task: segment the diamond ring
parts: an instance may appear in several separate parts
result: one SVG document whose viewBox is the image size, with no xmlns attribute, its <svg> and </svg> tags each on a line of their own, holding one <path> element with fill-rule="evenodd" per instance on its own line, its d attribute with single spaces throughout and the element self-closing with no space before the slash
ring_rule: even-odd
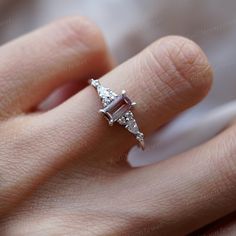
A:
<svg viewBox="0 0 236 236">
<path fill-rule="evenodd" d="M 130 132 L 134 135 L 139 143 L 139 145 L 144 151 L 144 134 L 140 131 L 131 109 L 137 104 L 133 102 L 127 97 L 125 89 L 124 91 L 123 89 L 121 96 L 112 91 L 111 89 L 103 87 L 98 80 L 91 79 L 90 84 L 96 89 L 101 100 L 103 105 L 103 109 L 100 109 L 99 112 L 103 114 L 108 121 L 110 126 L 111 126 L 116 122 L 123 126 Z"/>
</svg>

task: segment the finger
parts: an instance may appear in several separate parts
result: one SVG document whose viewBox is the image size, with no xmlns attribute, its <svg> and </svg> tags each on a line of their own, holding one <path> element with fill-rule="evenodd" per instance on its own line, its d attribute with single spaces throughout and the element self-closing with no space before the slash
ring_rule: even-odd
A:
<svg viewBox="0 0 236 236">
<path fill-rule="evenodd" d="M 110 88 L 119 94 L 122 89 L 126 89 L 128 96 L 134 101 L 138 103 L 134 111 L 135 116 L 141 130 L 147 135 L 171 119 L 176 115 L 185 109 L 192 106 L 201 100 L 207 93 L 210 87 L 212 74 L 210 67 L 205 55 L 197 45 L 191 41 L 180 37 L 168 37 L 158 41 L 130 60 L 103 77 L 100 80 L 103 85 Z M 70 145 L 71 156 L 95 156 L 112 156 L 120 157 L 126 151 L 135 144 L 135 138 L 122 127 L 118 125 L 111 127 L 108 126 L 106 120 L 97 112 L 101 106 L 98 96 L 93 88 L 89 87 L 84 90 L 65 103 L 49 113 L 45 114 L 44 119 L 51 123 L 53 129 L 61 128 L 61 134 L 53 135 L 53 133 L 47 132 L 47 136 L 53 138 L 57 144 L 63 141 L 65 146 Z M 76 109 L 79 105 L 80 109 Z M 60 117 L 59 121 L 56 117 Z"/>
<path fill-rule="evenodd" d="M 177 235 L 185 235 L 233 212 L 236 210 L 236 170 L 235 147 L 235 127 L 229 129 L 209 142 L 201 146 L 155 166 L 137 169 L 129 180 L 130 185 L 134 184 L 139 179 L 139 186 L 135 194 L 135 199 L 132 204 L 133 208 L 137 209 L 136 216 L 142 215 L 144 210 L 147 212 L 147 216 L 153 220 L 153 226 L 157 235 L 172 235 L 173 231 Z M 134 199 L 134 195 L 130 192 L 126 195 Z M 139 204 L 142 199 L 142 208 Z"/>
<path fill-rule="evenodd" d="M 0 200 L 4 201 L 2 212 L 6 209 L 22 195 L 39 184 L 47 177 L 62 168 L 64 164 L 74 158 L 83 160 L 92 164 L 97 168 L 105 163 L 108 157 L 113 159 L 118 158 L 135 143 L 135 139 L 122 127 L 108 127 L 107 123 L 97 112 L 101 105 L 98 97 L 93 88 L 87 87 L 76 95 L 51 111 L 40 115 L 14 119 L 6 124 L 1 133 L 7 132 L 7 139 L 1 140 L 3 169 L 1 171 L 4 180 L 2 186 Z M 178 113 L 202 99 L 209 89 L 211 82 L 211 71 L 207 59 L 197 45 L 186 39 L 179 37 L 169 37 L 156 42 L 137 56 L 103 77 L 101 81 L 104 85 L 112 88 L 118 92 L 125 88 L 131 98 L 139 103 L 135 112 L 142 130 L 146 135 L 166 122 Z M 21 156 L 15 159 L 20 146 L 21 148 Z M 17 134 L 14 128 L 8 127 L 17 127 Z M 8 139 L 14 139 L 9 144 Z M 11 174 L 14 169 L 14 175 Z"/>
<path fill-rule="evenodd" d="M 8 65 L 0 63 L 0 85 L 0 119 L 6 118 L 11 115 L 19 112 L 26 111 L 37 104 L 56 88 L 63 84 L 75 79 L 80 83 L 80 86 L 92 76 L 98 76 L 110 69 L 111 61 L 105 46 L 103 38 L 96 26 L 84 19 L 76 17 L 60 21 L 7 45 L 0 49 L 1 53 L 0 60 Z M 39 132 L 41 126 L 37 120 L 38 116 L 34 116 L 36 120 L 22 116 L 18 116 L 11 119 L 0 122 L 0 215 L 8 209 L 21 198 L 24 193 L 28 192 L 39 183 L 47 174 L 47 164 L 51 168 L 56 168 L 55 162 L 49 164 L 42 161 L 42 169 L 40 160 L 47 161 L 43 158 L 50 156 L 50 147 L 46 148 L 47 144 L 46 139 L 42 142 L 43 137 Z M 40 149 L 43 147 L 44 151 L 34 151 L 36 146 Z M 38 143 L 36 144 L 32 143 L 33 139 Z M 32 171 L 35 167 L 36 172 Z M 12 66 L 12 70 L 8 69 Z"/>
<path fill-rule="evenodd" d="M 56 88 L 72 80 L 76 80 L 83 84 L 92 76 L 99 77 L 111 68 L 111 60 L 106 47 L 104 40 L 100 31 L 94 24 L 82 17 L 74 17 L 61 20 L 5 45 L 0 50 L 0 72 L 1 76 L 0 81 L 0 115 L 3 117 L 27 111 L 37 105 L 51 93 Z"/>
</svg>

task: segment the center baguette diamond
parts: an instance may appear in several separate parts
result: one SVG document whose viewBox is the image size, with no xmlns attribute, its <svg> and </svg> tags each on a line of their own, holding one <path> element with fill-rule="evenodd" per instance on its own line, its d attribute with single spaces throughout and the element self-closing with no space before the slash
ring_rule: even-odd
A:
<svg viewBox="0 0 236 236">
<path fill-rule="evenodd" d="M 132 107 L 132 103 L 130 99 L 124 94 L 123 94 L 116 97 L 115 98 L 110 104 L 100 111 L 101 112 L 102 112 L 109 122 L 110 126 L 111 125 L 125 115 Z"/>
</svg>

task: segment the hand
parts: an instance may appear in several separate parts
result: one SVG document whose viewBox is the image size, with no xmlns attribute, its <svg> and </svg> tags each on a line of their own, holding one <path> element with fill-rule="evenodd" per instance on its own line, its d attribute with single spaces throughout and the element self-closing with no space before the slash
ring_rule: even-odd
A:
<svg viewBox="0 0 236 236">
<path fill-rule="evenodd" d="M 86 85 L 88 79 L 100 77 L 112 68 L 112 61 L 100 32 L 94 24 L 82 18 L 77 17 L 60 21 L 10 43 L 1 48 L 0 59 L 0 120 L 0 211 L 1 217 L 0 232 L 5 236 L 50 235 L 181 235 L 189 233 L 230 213 L 235 210 L 236 190 L 235 178 L 236 168 L 234 155 L 235 128 L 231 127 L 217 137 L 203 145 L 166 161 L 151 166 L 132 169 L 125 160 L 126 153 L 135 143 L 134 137 L 120 126 L 109 127 L 104 119 L 97 112 L 101 106 L 98 96 L 92 87 Z M 173 36 L 164 38 L 154 43 L 138 55 L 101 77 L 101 82 L 115 91 L 126 89 L 130 97 L 139 103 L 134 112 L 141 128 L 147 136 L 184 110 L 199 102 L 207 93 L 211 85 L 212 71 L 205 56 L 198 46 L 188 39 Z M 62 101 L 55 98 L 49 110 L 45 112 L 45 105 L 38 105 L 57 88 L 61 87 Z M 67 97 L 71 94 L 70 85 L 73 80 L 79 90 L 72 98 Z"/>
</svg>

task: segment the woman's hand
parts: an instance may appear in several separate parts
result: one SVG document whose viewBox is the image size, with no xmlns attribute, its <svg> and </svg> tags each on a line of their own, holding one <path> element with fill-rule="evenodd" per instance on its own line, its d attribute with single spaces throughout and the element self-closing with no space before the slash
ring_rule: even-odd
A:
<svg viewBox="0 0 236 236">
<path fill-rule="evenodd" d="M 228 129 L 208 143 L 166 161 L 147 167 L 132 169 L 126 162 L 126 153 L 135 143 L 134 137 L 120 126 L 109 127 L 104 119 L 97 112 L 101 105 L 96 93 L 92 87 L 86 85 L 88 78 L 97 78 L 111 70 L 112 61 L 100 32 L 94 24 L 82 18 L 76 17 L 60 21 L 8 44 L 0 48 L 0 209 L 1 220 L 0 231 L 3 236 L 38 235 L 178 235 L 189 233 L 230 213 L 235 210 L 236 190 L 235 178 L 236 168 L 234 153 L 236 139 L 234 127 Z M 147 136 L 184 110 L 196 104 L 207 94 L 211 84 L 212 73 L 206 57 L 198 46 L 188 39 L 173 36 L 160 39 L 136 56 L 102 77 L 100 82 L 118 92 L 125 88 L 132 100 L 138 101 L 138 105 L 134 112 L 141 128 Z M 60 96 L 54 96 L 48 102 L 41 104 L 55 89 L 60 87 Z M 71 99 L 71 81 L 75 84 L 79 91 Z"/>
</svg>

